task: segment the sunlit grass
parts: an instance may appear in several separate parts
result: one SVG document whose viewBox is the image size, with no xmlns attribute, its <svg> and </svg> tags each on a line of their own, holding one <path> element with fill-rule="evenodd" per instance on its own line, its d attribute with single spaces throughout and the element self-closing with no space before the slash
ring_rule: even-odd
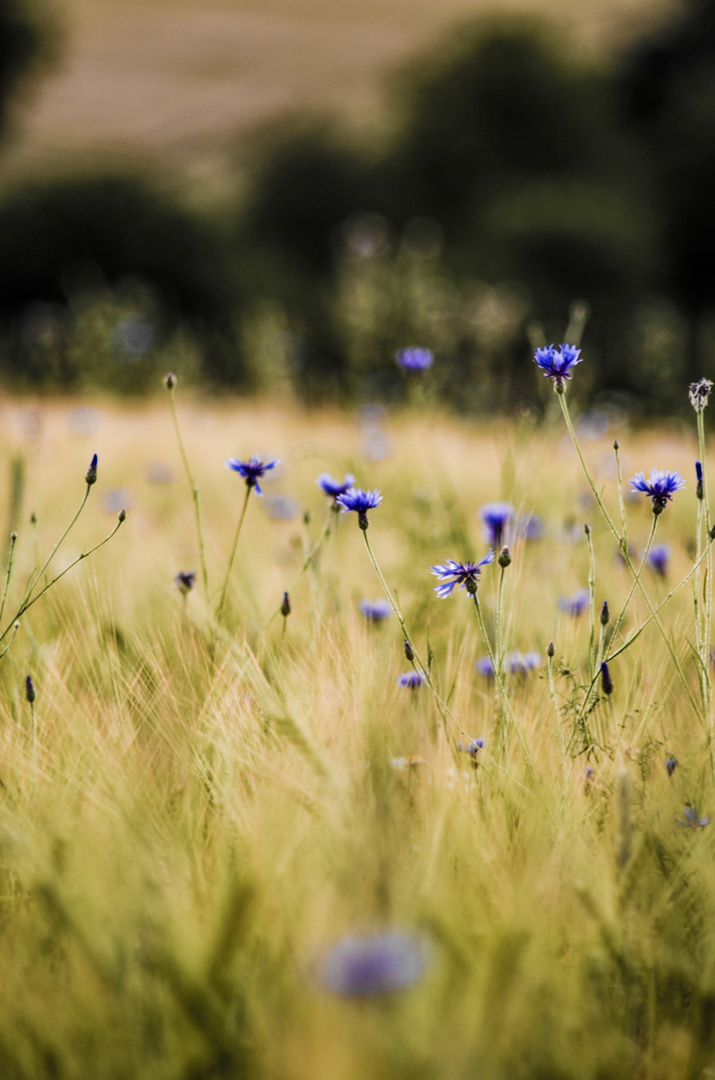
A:
<svg viewBox="0 0 715 1080">
<path fill-rule="evenodd" d="M 556 599 L 587 584 L 589 558 L 583 523 L 593 528 L 598 601 L 617 612 L 630 584 L 557 418 L 540 431 L 527 419 L 478 426 L 425 412 L 384 417 L 390 456 L 369 462 L 357 416 L 300 412 L 287 405 L 187 402 L 178 393 L 177 408 L 200 499 L 214 614 L 246 485 L 223 465 L 226 457 L 278 456 L 282 467 L 263 479 L 267 499 L 251 498 L 229 587 L 224 625 L 217 629 L 198 583 L 185 602 L 172 582 L 177 570 L 199 570 L 193 506 L 165 398 L 133 411 L 102 402 L 79 422 L 68 403 L 2 403 L 4 456 L 26 460 L 14 588 L 19 589 L 36 561 L 30 512 L 37 514 L 37 547 L 49 551 L 77 506 L 91 453 L 99 454 L 99 476 L 82 519 L 58 556 L 60 566 L 108 532 L 122 496 L 129 518 L 113 542 L 66 576 L 24 618 L 14 645 L 0 665 L 0 1076 L 9 1077 L 254 1078 L 461 1077 L 698 1078 L 711 1063 L 715 993 L 713 828 L 678 828 L 685 806 L 715 816 L 705 727 L 686 699 L 661 638 L 653 626 L 610 666 L 615 692 L 587 717 L 597 748 L 587 756 L 574 729 L 574 704 L 587 680 L 588 620 L 560 613 Z M 505 578 L 504 649 L 545 652 L 553 640 L 557 714 L 543 667 L 507 680 L 509 699 L 528 743 L 536 774 L 532 780 L 513 732 L 504 758 L 498 753 L 495 687 L 473 669 L 484 650 L 474 610 L 464 593 L 437 600 L 430 565 L 485 555 L 477 509 L 498 497 L 544 519 L 544 538 L 515 544 Z M 353 514 L 336 515 L 330 536 L 291 594 L 292 614 L 267 623 L 332 511 L 314 481 L 325 470 L 383 492 L 384 504 L 370 512 L 370 541 L 420 652 L 434 654 L 433 679 L 462 731 L 486 739 L 477 770 L 427 692 L 401 689 L 396 677 L 409 669 L 395 617 L 370 625 L 358 611 L 359 600 L 381 596 Z M 652 466 L 680 470 L 689 482 L 658 521 L 658 538 L 674 548 L 667 580 L 647 574 L 649 595 L 661 600 L 693 564 L 696 512 L 693 433 L 612 431 L 584 448 L 612 513 L 618 515 L 611 446 L 618 435 L 626 478 Z M 428 970 L 411 989 L 356 1000 L 332 995 L 320 982 L 324 954 L 341 937 L 386 929 L 417 931 L 429 945 Z M 686 586 L 663 611 L 663 619 L 693 691 L 697 695 L 691 588 Z M 642 552 L 653 517 L 644 499 L 628 505 L 630 540 Z M 492 633 L 498 568 L 484 567 L 478 593 Z M 291 521 L 266 513 L 278 493 L 298 503 Z M 37 752 L 24 685 L 28 672 L 36 685 Z M 626 634 L 647 616 L 637 597 L 626 618 Z M 663 763 L 669 753 L 680 762 L 670 779 Z"/>
</svg>

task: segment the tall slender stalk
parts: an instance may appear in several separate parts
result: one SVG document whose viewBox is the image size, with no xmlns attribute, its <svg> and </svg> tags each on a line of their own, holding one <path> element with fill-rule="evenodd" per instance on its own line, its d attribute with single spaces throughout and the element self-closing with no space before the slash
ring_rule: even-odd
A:
<svg viewBox="0 0 715 1080">
<path fill-rule="evenodd" d="M 193 477 L 181 434 L 175 402 L 176 377 L 172 374 L 168 374 L 165 379 L 165 384 L 169 392 L 170 405 L 174 427 L 180 452 L 191 491 L 194 505 L 199 554 L 203 585 L 207 606 L 210 602 L 205 552 L 201 521 L 199 489 L 195 482 Z"/>
<path fill-rule="evenodd" d="M 216 626 L 220 625 L 228 584 L 238 545 L 239 539 L 246 513 L 252 487 L 246 484 L 246 492 L 241 513 L 238 522 L 230 558 L 228 564 L 225 578 L 221 593 L 221 597 L 216 617 Z"/>
<path fill-rule="evenodd" d="M 701 637 L 701 670 L 703 674 L 703 701 L 704 717 L 708 727 L 711 758 L 715 755 L 713 720 L 711 714 L 710 644 L 711 638 L 712 592 L 712 547 L 708 542 L 704 586 L 703 631 Z M 704 508 L 705 530 L 709 534 L 712 524 L 710 516 L 708 488 L 704 422 L 704 411 L 700 409 L 696 411 L 701 465 L 703 473 L 702 484 L 703 497 L 701 501 Z M 715 758 L 713 763 L 715 771 Z"/>
</svg>

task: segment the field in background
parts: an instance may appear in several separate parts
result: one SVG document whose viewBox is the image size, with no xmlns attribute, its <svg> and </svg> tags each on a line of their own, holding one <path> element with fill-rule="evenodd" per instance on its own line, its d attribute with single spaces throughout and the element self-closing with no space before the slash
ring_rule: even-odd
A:
<svg viewBox="0 0 715 1080">
<path fill-rule="evenodd" d="M 3 155 L 3 183 L 29 172 L 68 170 L 109 157 L 122 162 L 136 158 L 180 170 L 188 185 L 208 199 L 224 193 L 228 171 L 240 156 L 240 137 L 263 123 L 287 113 L 314 110 L 342 115 L 358 130 L 368 130 L 384 117 L 383 78 L 391 69 L 431 45 L 457 21 L 495 11 L 545 15 L 574 31 L 574 42 L 585 50 L 612 50 L 663 16 L 672 6 L 669 0 L 598 0 L 587 5 L 574 0 L 552 0 L 547 7 L 535 0 L 503 0 L 496 5 L 478 0 L 385 0 L 349 4 L 340 0 L 223 0 L 138 3 L 133 0 L 68 0 L 61 10 L 67 29 L 66 53 L 60 71 L 49 77 L 19 119 L 16 141 Z"/>
<path fill-rule="evenodd" d="M 112 543 L 73 571 L 27 614 L 0 671 L 0 1074 L 10 1080 L 109 1078 L 215 1080 L 239 1077 L 308 1080 L 501 1078 L 695 1080 L 713 1060 L 715 830 L 697 822 L 715 810 L 704 723 L 691 707 L 655 628 L 611 665 L 614 694 L 600 697 L 587 721 L 600 747 L 585 760 L 574 705 L 588 672 L 589 618 L 560 612 L 557 601 L 587 584 L 590 560 L 582 523 L 594 529 L 597 601 L 617 612 L 630 581 L 610 535 L 604 531 L 559 418 L 537 430 L 529 416 L 477 427 L 429 413 L 304 414 L 287 405 L 187 401 L 178 393 L 179 413 L 201 500 L 211 593 L 221 584 L 245 487 L 223 460 L 257 453 L 282 459 L 265 483 L 266 500 L 251 497 L 229 594 L 227 625 L 213 647 L 200 581 L 184 603 L 172 580 L 177 570 L 199 569 L 192 505 L 165 399 L 131 411 L 108 401 L 78 410 L 75 403 L 1 401 L 3 460 L 14 461 L 17 551 L 9 613 L 39 551 L 47 552 L 79 503 L 91 454 L 99 454 L 99 477 L 81 521 L 57 556 L 58 569 L 111 529 L 122 505 L 130 514 Z M 485 650 L 467 594 L 436 599 L 431 564 L 485 554 L 478 508 L 499 497 L 543 521 L 542 538 L 515 542 L 504 593 L 504 649 L 540 652 L 540 668 L 508 677 L 509 699 L 534 764 L 531 776 L 514 729 L 501 755 L 494 685 L 473 667 Z M 658 538 L 673 547 L 668 575 L 646 574 L 649 594 L 660 600 L 691 566 L 696 516 L 693 432 L 598 430 L 584 429 L 586 456 L 617 515 L 612 442 L 619 436 L 626 478 L 653 465 L 682 471 L 688 483 L 658 521 Z M 371 624 L 358 610 L 359 601 L 382 596 L 353 513 L 345 515 L 291 595 L 292 614 L 268 622 L 331 513 L 314 479 L 325 470 L 382 491 L 385 502 L 370 513 L 369 537 L 423 657 L 434 652 L 433 676 L 462 730 L 446 726 L 425 687 L 413 692 L 396 684 L 408 667 L 395 617 Z M 425 971 L 400 993 L 342 997 L 325 984 L 325 957 L 337 940 L 387 930 L 419 935 Z M 664 611 L 663 622 L 696 695 L 691 590 L 688 586 Z M 632 547 L 642 552 L 653 518 L 646 498 L 628 504 Z M 492 632 L 499 570 L 486 566 L 478 593 Z M 455 740 L 484 737 L 477 770 Z M 551 698 L 544 660 L 549 641 L 555 641 L 555 698 Z M 36 685 L 36 741 L 24 683 L 28 672 Z M 628 632 L 646 616 L 639 599 L 629 610 Z M 685 806 L 697 807 L 695 827 L 679 827 Z M 672 778 L 663 764 L 669 754 L 679 759 Z"/>
</svg>

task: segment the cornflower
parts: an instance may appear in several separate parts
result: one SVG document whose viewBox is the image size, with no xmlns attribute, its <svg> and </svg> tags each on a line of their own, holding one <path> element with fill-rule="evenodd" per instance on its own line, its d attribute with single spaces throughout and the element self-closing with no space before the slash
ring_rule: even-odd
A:
<svg viewBox="0 0 715 1080">
<path fill-rule="evenodd" d="M 375 601 L 362 600 L 358 606 L 361 613 L 371 622 L 380 622 L 386 619 L 393 613 L 390 604 L 385 600 L 380 599 Z"/>
<path fill-rule="evenodd" d="M 254 488 L 258 496 L 263 496 L 263 492 L 258 482 L 261 477 L 269 470 L 274 468 L 279 462 L 279 458 L 267 463 L 263 463 L 258 456 L 254 455 L 247 461 L 242 461 L 236 458 L 230 458 L 226 460 L 225 467 L 237 472 L 244 478 L 249 489 Z"/>
<path fill-rule="evenodd" d="M 692 807 L 685 807 L 683 813 L 684 820 L 675 819 L 677 826 L 682 827 L 696 829 L 700 827 L 704 827 L 710 824 L 710 820 L 709 816 L 699 818 L 699 812 Z"/>
<path fill-rule="evenodd" d="M 174 578 L 174 583 L 184 597 L 194 588 L 195 580 L 196 576 L 195 571 L 179 571 Z"/>
<path fill-rule="evenodd" d="M 665 759 L 664 764 L 669 777 L 672 777 L 676 768 L 678 764 L 677 760 L 674 756 L 670 756 Z"/>
<path fill-rule="evenodd" d="M 359 526 L 364 532 L 368 527 L 369 523 L 367 511 L 377 507 L 383 501 L 383 497 L 378 490 L 368 491 L 351 487 L 344 493 L 337 496 L 335 501 L 339 504 L 343 513 L 353 511 L 357 512 Z"/>
<path fill-rule="evenodd" d="M 399 686 L 409 689 L 413 691 L 418 689 L 425 683 L 424 672 L 416 670 L 411 672 L 400 674 L 397 681 Z"/>
<path fill-rule="evenodd" d="M 408 987 L 422 976 L 427 966 L 428 956 L 425 942 L 415 935 L 394 931 L 389 931 L 367 937 L 350 936 L 344 939 L 329 952 L 324 961 L 322 972 L 322 982 L 328 989 L 345 996 L 365 996 L 395 991 Z"/>
<path fill-rule="evenodd" d="M 559 610 L 573 617 L 580 617 L 586 610 L 590 601 L 590 593 L 589 589 L 584 587 L 569 597 L 560 597 L 557 602 Z"/>
<path fill-rule="evenodd" d="M 487 503 L 479 509 L 479 516 L 484 526 L 483 533 L 484 539 L 492 548 L 499 549 L 507 541 L 508 533 L 514 520 L 515 512 L 513 505 L 503 502 Z"/>
<path fill-rule="evenodd" d="M 476 762 L 477 757 L 479 750 L 483 748 L 485 740 L 481 736 L 480 738 L 472 739 L 467 743 L 458 743 L 458 750 L 467 754 Z"/>
<path fill-rule="evenodd" d="M 445 598 L 451 594 L 456 585 L 465 590 L 472 596 L 476 595 L 479 574 L 483 566 L 494 561 L 495 557 L 494 551 L 490 550 L 487 555 L 478 563 L 469 562 L 459 563 L 454 560 L 449 559 L 443 564 L 439 564 L 431 567 L 431 571 L 442 583 L 435 587 L 435 591 L 440 598 Z"/>
<path fill-rule="evenodd" d="M 408 347 L 397 351 L 395 359 L 399 367 L 408 372 L 421 372 L 426 370 L 432 365 L 434 358 L 432 351 L 426 348 L 412 347 Z"/>
<path fill-rule="evenodd" d="M 333 478 L 329 473 L 325 472 L 318 477 L 316 482 L 325 495 L 336 500 L 338 496 L 345 494 L 354 484 L 355 480 L 354 476 L 348 473 L 342 482 Z"/>
<path fill-rule="evenodd" d="M 650 480 L 646 481 L 643 471 L 636 474 L 630 481 L 632 490 L 646 493 L 652 499 L 653 513 L 657 516 L 663 511 L 675 492 L 685 486 L 685 481 L 677 471 L 659 470 L 654 467 L 651 471 Z"/>
<path fill-rule="evenodd" d="M 647 563 L 655 573 L 661 576 L 665 576 L 668 571 L 671 554 L 671 547 L 667 544 L 659 544 L 651 547 L 647 559 Z"/>
<path fill-rule="evenodd" d="M 547 347 L 535 349 L 534 360 L 543 371 L 545 377 L 550 377 L 554 379 L 554 388 L 559 394 L 564 392 L 564 381 L 572 378 L 572 369 L 584 359 L 580 357 L 581 350 L 572 345 L 562 344 L 557 351 L 553 344 Z"/>
</svg>

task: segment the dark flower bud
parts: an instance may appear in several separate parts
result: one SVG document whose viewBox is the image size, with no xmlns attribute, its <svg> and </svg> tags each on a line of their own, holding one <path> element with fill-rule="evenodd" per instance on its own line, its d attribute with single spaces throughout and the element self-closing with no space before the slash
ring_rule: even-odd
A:
<svg viewBox="0 0 715 1080">
<path fill-rule="evenodd" d="M 167 389 L 171 391 L 171 390 L 175 389 L 177 383 L 177 379 L 175 375 L 171 371 L 165 375 L 164 379 L 164 383 Z"/>
<path fill-rule="evenodd" d="M 667 771 L 669 777 L 673 777 L 672 776 L 678 763 L 677 759 L 673 756 L 670 756 L 665 759 L 664 764 Z"/>
<path fill-rule="evenodd" d="M 366 531 L 369 526 L 369 522 L 367 512 L 364 510 L 360 510 L 358 513 L 358 525 L 361 530 Z"/>
<path fill-rule="evenodd" d="M 563 379 L 557 377 L 554 381 L 554 389 L 557 394 L 562 395 L 565 393 L 565 383 Z"/>
<path fill-rule="evenodd" d="M 610 614 L 608 605 L 608 601 L 604 601 L 602 607 L 600 617 L 600 622 L 603 627 L 607 626 L 610 620 Z"/>
<path fill-rule="evenodd" d="M 13 530 L 10 535 L 10 539 L 13 544 L 17 541 L 18 536 L 17 532 Z"/>
<path fill-rule="evenodd" d="M 549 658 L 553 658 L 555 651 L 555 647 L 553 642 L 550 642 L 547 648 L 547 655 Z"/>
<path fill-rule="evenodd" d="M 406 638 L 404 641 L 404 653 L 406 658 L 409 662 L 413 662 L 415 657 L 414 652 L 409 641 Z"/>
<path fill-rule="evenodd" d="M 291 606 L 288 592 L 284 591 L 282 604 L 280 611 L 284 618 L 287 618 L 291 611 Z"/>
<path fill-rule="evenodd" d="M 613 684 L 609 670 L 608 665 L 605 661 L 602 662 L 600 670 L 602 682 L 602 689 L 605 695 L 610 696 L 613 691 Z"/>
<path fill-rule="evenodd" d="M 92 459 L 89 467 L 85 475 L 85 481 L 88 486 L 93 485 L 97 480 L 97 472 L 98 458 L 96 452 Z"/>
<path fill-rule="evenodd" d="M 618 451 L 620 445 L 617 439 L 615 441 L 614 439 L 613 447 L 614 451 Z"/>
<path fill-rule="evenodd" d="M 28 674 L 25 681 L 25 693 L 26 699 L 30 704 L 34 703 L 36 697 L 36 693 L 32 677 Z"/>
<path fill-rule="evenodd" d="M 121 509 L 118 515 L 118 520 L 120 524 L 124 522 L 126 519 L 126 509 Z"/>
<path fill-rule="evenodd" d="M 701 462 L 697 461 L 695 462 L 696 478 L 696 497 L 700 500 L 704 499 L 703 480 L 703 471 Z"/>
<path fill-rule="evenodd" d="M 587 537 L 590 536 L 591 532 L 590 526 L 586 522 L 584 525 L 584 532 Z"/>
<path fill-rule="evenodd" d="M 497 560 L 500 567 L 505 568 L 509 566 L 512 562 L 512 558 L 508 547 L 504 546 L 501 550 Z"/>
<path fill-rule="evenodd" d="M 310 524 L 311 519 L 311 515 L 309 510 L 305 510 L 303 516 L 303 522 L 306 527 Z"/>
<path fill-rule="evenodd" d="M 37 516 L 35 512 L 32 512 L 30 518 L 30 522 L 33 526 L 37 524 Z"/>
</svg>

